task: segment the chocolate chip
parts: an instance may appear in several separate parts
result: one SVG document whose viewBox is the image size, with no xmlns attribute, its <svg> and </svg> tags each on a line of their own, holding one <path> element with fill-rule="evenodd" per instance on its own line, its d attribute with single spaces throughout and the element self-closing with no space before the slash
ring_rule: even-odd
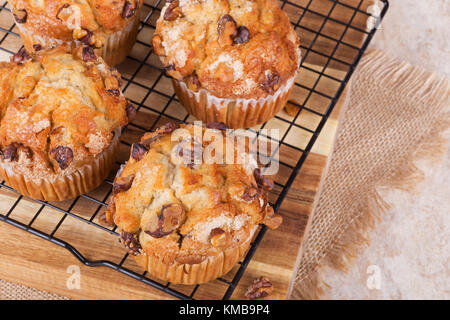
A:
<svg viewBox="0 0 450 320">
<path fill-rule="evenodd" d="M 97 58 L 95 53 L 93 49 L 91 47 L 87 46 L 82 48 L 82 57 L 83 61 L 88 62 L 96 61 Z"/>
<path fill-rule="evenodd" d="M 249 39 L 250 34 L 248 29 L 244 26 L 239 26 L 233 35 L 232 37 L 233 39 L 233 44 L 242 44 L 246 43 Z"/>
<path fill-rule="evenodd" d="M 126 110 L 126 114 L 127 114 L 128 121 L 133 121 L 136 115 L 136 109 L 132 103 L 127 100 Z"/>
<path fill-rule="evenodd" d="M 122 17 L 125 19 L 127 19 L 134 15 L 137 9 L 137 7 L 136 3 L 128 1 L 126 1 L 124 5 L 122 13 Z"/>
<path fill-rule="evenodd" d="M 278 89 L 278 85 L 280 80 L 280 76 L 276 73 L 272 73 L 267 76 L 267 78 L 262 83 L 262 85 L 265 91 L 269 93 L 272 93 Z"/>
<path fill-rule="evenodd" d="M 114 182 L 113 185 L 112 192 L 114 195 L 120 193 L 120 192 L 124 192 L 130 189 L 132 185 L 135 176 L 133 173 L 132 175 L 124 177 L 117 177 Z"/>
<path fill-rule="evenodd" d="M 164 14 L 164 20 L 168 21 L 172 21 L 177 19 L 177 18 L 182 16 L 182 11 L 180 7 L 179 6 L 179 1 L 177 0 L 173 0 L 175 1 L 170 2 L 170 4 L 167 8 Z"/>
<path fill-rule="evenodd" d="M 143 144 L 135 143 L 134 143 L 132 147 L 132 153 L 131 151 L 132 157 L 132 158 L 136 160 L 136 161 L 140 161 L 146 154 L 148 151 L 148 150 Z"/>
<path fill-rule="evenodd" d="M 69 165 L 73 158 L 73 152 L 71 148 L 63 146 L 58 146 L 50 151 L 50 155 L 57 161 L 59 165 L 61 170 L 62 170 L 66 169 Z"/>
<path fill-rule="evenodd" d="M 22 64 L 28 61 L 29 60 L 31 60 L 31 57 L 25 48 L 23 48 L 18 51 L 18 52 L 14 54 L 11 60 L 13 62 L 17 64 Z"/>
<path fill-rule="evenodd" d="M 41 51 L 43 49 L 41 45 L 42 44 L 35 44 L 34 43 L 33 48 L 37 53 L 37 51 Z"/>
<path fill-rule="evenodd" d="M 259 277 L 253 281 L 252 285 L 250 285 L 245 295 L 248 299 L 256 299 L 265 297 L 269 295 L 273 290 L 273 286 L 272 284 L 267 278 L 263 277 Z"/>
<path fill-rule="evenodd" d="M 128 232 L 121 232 L 120 235 L 119 241 L 128 249 L 129 253 L 135 256 L 139 255 L 141 252 L 142 248 L 135 234 Z"/>
<path fill-rule="evenodd" d="M 26 22 L 27 20 L 27 11 L 24 9 L 20 9 L 16 10 L 13 10 L 13 15 L 16 22 L 17 23 L 22 24 Z"/>
<path fill-rule="evenodd" d="M 184 216 L 184 211 L 183 207 L 179 204 L 170 204 L 162 207 L 159 216 L 155 214 L 150 219 L 145 231 L 144 232 L 155 238 L 160 238 L 170 234 L 178 228 Z"/>
<path fill-rule="evenodd" d="M 254 171 L 254 176 L 256 181 L 258 185 L 270 190 L 272 189 L 274 185 L 272 180 L 267 178 L 263 175 L 262 176 L 261 172 L 259 168 L 256 168 Z"/>
<path fill-rule="evenodd" d="M 207 123 L 206 127 L 210 129 L 215 129 L 225 131 L 230 128 L 224 123 L 222 122 L 210 122 L 208 123 Z"/>
</svg>

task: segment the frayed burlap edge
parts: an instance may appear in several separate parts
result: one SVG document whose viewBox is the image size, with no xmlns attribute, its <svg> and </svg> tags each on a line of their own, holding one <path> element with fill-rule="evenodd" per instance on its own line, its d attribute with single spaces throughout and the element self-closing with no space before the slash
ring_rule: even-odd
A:
<svg viewBox="0 0 450 320">
<path fill-rule="evenodd" d="M 376 183 L 372 191 L 367 196 L 367 207 L 358 213 L 343 232 L 333 241 L 331 247 L 321 258 L 314 269 L 305 276 L 294 275 L 288 290 L 287 298 L 294 299 L 319 299 L 324 296 L 326 290 L 329 286 L 322 276 L 325 266 L 343 272 L 348 272 L 361 251 L 370 245 L 368 231 L 373 230 L 377 224 L 390 208 L 389 204 L 385 202 L 378 191 L 382 188 L 393 188 L 411 192 L 415 191 L 424 178 L 423 172 L 415 165 L 416 161 L 423 161 L 436 162 L 442 159 L 448 148 L 448 140 L 444 138 L 444 132 L 450 128 L 450 83 L 445 79 L 435 74 L 431 74 L 415 66 L 411 71 L 411 65 L 405 62 L 400 64 L 396 59 L 388 58 L 380 51 L 373 51 L 366 56 L 364 65 L 359 69 L 371 72 L 374 79 L 385 86 L 396 87 L 400 95 L 411 96 L 419 96 L 422 101 L 426 101 L 429 105 L 440 104 L 441 116 L 430 126 L 430 130 L 422 139 L 415 150 L 408 155 L 396 170 Z M 295 270 L 297 270 L 305 248 L 301 245 L 299 252 Z M 310 217 L 305 233 L 305 240 L 308 235 L 312 218 Z M 335 145 L 340 133 L 340 125 L 333 145 Z M 318 200 L 323 187 L 321 184 L 317 198 Z M 326 168 L 328 168 L 331 158 L 327 162 Z M 317 201 L 314 205 L 313 214 L 317 205 Z M 340 123 L 346 119 L 344 115 Z"/>
</svg>

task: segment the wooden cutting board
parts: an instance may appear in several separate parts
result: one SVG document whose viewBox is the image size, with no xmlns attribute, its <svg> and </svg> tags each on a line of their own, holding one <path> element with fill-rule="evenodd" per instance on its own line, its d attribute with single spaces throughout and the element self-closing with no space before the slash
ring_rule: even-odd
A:
<svg viewBox="0 0 450 320">
<path fill-rule="evenodd" d="M 173 297 L 109 268 L 84 266 L 65 249 L 5 223 L 0 223 L 0 278 L 12 282 L 75 299 L 169 299 Z M 347 90 L 341 97 L 301 169 L 279 211 L 285 220 L 278 230 L 268 230 L 234 293 L 232 299 L 243 299 L 246 289 L 257 276 L 269 277 L 275 288 L 269 299 L 284 299 L 293 274 L 297 256 L 302 239 L 313 209 L 314 203 L 333 143 L 341 112 L 345 104 Z M 87 258 L 94 260 L 106 259 L 118 263 L 123 259 L 124 250 L 113 235 L 71 217 L 66 217 L 54 235 L 73 245 Z M 0 187 L 0 214 L 6 214 L 16 204 L 9 216 L 27 225 L 41 205 L 29 199 L 22 198 L 17 202 L 19 195 Z M 140 101 L 146 92 L 136 82 L 150 86 L 158 73 L 144 67 L 135 76 L 134 83 L 128 84 L 125 80 L 126 95 L 135 101 Z M 47 206 L 33 223 L 34 228 L 51 233 L 64 214 Z M 194 299 L 221 299 L 227 288 L 226 284 L 217 280 L 200 286 L 195 294 Z M 306 131 L 292 129 L 285 141 L 292 145 L 304 148 L 312 134 Z M 88 219 L 96 209 L 92 202 L 81 198 L 72 209 L 73 213 Z M 295 123 L 314 129 L 321 119 L 316 114 L 303 110 Z M 337 89 L 336 81 L 323 76 L 316 88 L 332 96 Z M 317 81 L 317 73 L 303 69 L 297 81 L 306 87 L 311 87 Z M 282 147 L 279 158 L 293 166 L 301 155 L 292 149 Z M 324 112 L 326 107 L 322 96 L 312 94 L 307 105 L 319 112 Z M 134 61 L 130 60 L 120 66 L 119 69 L 127 80 L 135 73 Z M 331 62 L 326 73 L 341 80 L 347 72 Z M 312 53 L 305 66 L 312 70 L 321 70 L 320 64 L 324 60 Z M 155 114 L 142 109 L 136 121 L 144 126 L 154 119 Z M 309 91 L 297 86 L 291 98 L 301 105 Z M 320 39 L 307 39 L 315 36 L 304 34 L 306 42 L 316 41 L 319 50 L 326 50 L 327 46 L 332 48 L 336 45 Z M 152 94 L 144 102 L 153 108 L 161 108 L 165 100 Z M 128 142 L 137 141 L 142 132 L 130 126 L 124 138 Z M 186 113 L 181 105 L 175 103 L 165 112 L 179 118 Z M 68 284 L 73 271 L 80 268 L 80 288 L 74 288 Z M 291 170 L 282 166 L 275 178 L 277 182 L 285 183 Z M 275 119 L 269 122 L 266 128 L 288 129 L 289 123 Z M 171 94 L 170 80 L 162 79 L 155 89 Z M 9 50 L 16 51 L 20 46 L 19 39 L 9 35 L 7 43 Z M 145 55 L 144 48 L 137 43 L 131 55 L 140 60 Z M 122 265 L 142 274 L 140 269 L 129 256 Z M 174 289 L 189 295 L 194 286 L 170 285 Z M 92 197 L 101 199 L 108 187 L 103 186 L 91 193 Z M 118 161 L 125 161 L 128 157 L 128 149 L 124 144 Z M 339 54 L 340 59 L 351 60 L 354 54 L 342 50 Z M 147 43 L 151 36 L 143 30 L 137 39 Z M 10 18 L 2 13 L 1 26 L 6 27 Z M 271 201 L 275 200 L 281 189 L 276 187 L 271 193 Z M 293 119 L 283 111 L 278 116 L 289 121 Z M 313 16 L 309 23 L 311 29 L 319 22 Z M 224 277 L 231 281 L 238 267 Z M 8 59 L 7 54 L 0 52 L 0 60 Z M 57 205 L 67 208 L 71 201 Z M 152 54 L 148 62 L 157 63 Z M 285 8 L 288 12 L 297 9 Z M 330 5 L 327 0 L 323 5 Z M 352 38 L 348 41 L 358 42 Z"/>
</svg>

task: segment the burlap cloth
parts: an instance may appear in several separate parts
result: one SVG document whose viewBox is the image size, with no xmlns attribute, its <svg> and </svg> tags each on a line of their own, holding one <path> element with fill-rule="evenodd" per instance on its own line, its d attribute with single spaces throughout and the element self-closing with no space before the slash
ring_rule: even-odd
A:
<svg viewBox="0 0 450 320">
<path fill-rule="evenodd" d="M 420 155 L 439 157 L 445 142 L 440 139 L 441 130 L 449 127 L 449 112 L 450 86 L 447 81 L 411 65 L 394 60 L 379 51 L 373 51 L 363 58 L 358 69 L 353 77 L 349 100 L 339 127 L 333 153 L 328 163 L 327 170 L 316 204 L 313 216 L 307 229 L 307 234 L 299 255 L 297 264 L 298 270 L 290 288 L 290 299 L 309 298 L 319 298 L 326 285 L 320 278 L 321 268 L 326 265 L 342 270 L 346 270 L 360 247 L 368 244 L 366 232 L 369 227 L 373 227 L 387 207 L 376 191 L 378 186 L 389 185 L 408 189 L 415 185 L 420 178 L 420 174 L 410 160 Z M 0 299 L 66 299 L 60 296 L 0 280 Z"/>
<path fill-rule="evenodd" d="M 448 81 L 407 63 L 402 63 L 390 58 L 380 51 L 373 51 L 364 56 L 353 79 L 347 106 L 340 123 L 331 158 L 328 163 L 326 176 L 323 180 L 312 218 L 309 223 L 298 259 L 295 277 L 291 284 L 288 296 L 292 299 L 311 299 L 320 298 L 327 286 L 321 277 L 321 271 L 325 266 L 344 271 L 348 270 L 357 253 L 369 242 L 367 231 L 376 224 L 388 207 L 377 192 L 382 187 L 391 187 L 412 190 L 421 179 L 421 173 L 414 165 L 413 161 L 418 158 L 440 158 L 447 148 L 447 142 L 442 137 L 442 132 L 450 127 L 450 85 Z"/>
</svg>

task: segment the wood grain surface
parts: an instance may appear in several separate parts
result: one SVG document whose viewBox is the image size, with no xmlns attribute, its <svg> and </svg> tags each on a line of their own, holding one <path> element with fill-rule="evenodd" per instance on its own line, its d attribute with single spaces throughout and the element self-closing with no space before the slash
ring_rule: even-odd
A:
<svg viewBox="0 0 450 320">
<path fill-rule="evenodd" d="M 84 266 L 65 249 L 5 223 L 0 223 L 0 278 L 9 281 L 76 299 L 169 299 L 173 297 L 109 268 Z M 292 276 L 300 244 L 313 207 L 314 201 L 333 142 L 341 111 L 347 95 L 345 91 L 327 122 L 301 169 L 279 211 L 285 220 L 279 229 L 268 231 L 263 239 L 233 295 L 232 299 L 243 299 L 247 288 L 255 278 L 263 275 L 268 277 L 274 285 L 274 290 L 269 299 L 284 299 Z M 329 102 L 319 94 L 309 95 L 310 91 L 306 89 L 314 86 L 318 92 L 333 96 L 340 82 L 332 79 L 342 79 L 348 70 L 332 60 L 325 71 L 330 77 L 318 78 L 318 74 L 311 70 L 322 71 L 321 58 L 315 59 L 311 53 L 304 64 L 309 68 L 301 71 L 297 80 L 303 86 L 294 88 L 291 100 L 301 104 L 309 96 L 306 106 L 312 111 L 302 110 L 295 123 L 314 131 L 321 119 L 315 112 L 324 113 Z M 124 255 L 124 250 L 114 235 L 67 215 L 53 235 L 73 245 L 87 258 L 93 260 L 107 259 L 119 264 Z M 168 99 L 163 96 L 154 94 L 146 95 L 147 91 L 143 86 L 152 86 L 168 95 L 174 94 L 168 78 L 156 79 L 159 73 L 145 66 L 138 68 L 133 60 L 128 60 L 118 68 L 126 80 L 133 78 L 133 82 L 125 81 L 126 95 L 150 109 L 141 108 L 135 123 L 146 128 L 155 119 L 156 113 L 152 110 L 162 110 Z M 33 222 L 33 217 L 41 205 L 29 199 L 19 197 L 16 193 L 0 188 L 0 214 L 10 213 L 10 217 L 25 224 L 32 222 L 32 227 L 50 234 L 54 231 L 64 214 L 46 206 Z M 304 148 L 312 135 L 309 131 L 288 125 L 293 119 L 283 110 L 277 119 L 270 120 L 265 128 L 280 128 L 282 136 L 286 132 L 285 144 L 280 149 L 280 159 L 290 166 L 282 166 L 274 179 L 283 185 L 288 178 L 301 153 L 290 146 Z M 221 299 L 227 288 L 226 284 L 217 280 L 200 286 L 194 295 L 194 299 Z M 81 197 L 70 210 L 75 215 L 90 219 L 99 207 L 89 200 Z M 79 266 L 81 274 L 81 289 L 69 289 L 67 285 L 70 275 L 67 269 L 71 266 Z M 170 101 L 164 113 L 182 120 L 187 113 L 177 101 Z M 123 139 L 132 144 L 143 132 L 137 127 L 129 126 Z M 88 195 L 102 201 L 108 191 L 109 186 L 105 184 Z M 146 55 L 144 48 L 137 43 L 131 55 L 137 60 Z M 139 273 L 143 272 L 129 256 L 122 265 Z M 174 289 L 189 295 L 194 286 L 169 285 Z M 321 45 L 316 50 L 327 50 L 337 44 L 325 40 L 316 41 Z M 137 38 L 148 43 L 152 31 L 146 32 L 145 27 Z M 123 145 L 118 161 L 124 162 L 128 157 L 128 147 Z M 11 52 L 21 46 L 17 38 L 8 41 Z M 270 194 L 270 201 L 275 201 L 280 191 L 278 186 Z M 312 27 L 320 21 L 312 16 L 306 23 Z M 314 39 L 305 34 L 303 43 L 307 47 Z M 66 210 L 73 201 L 54 204 Z M 340 52 L 342 59 L 351 59 L 352 52 Z M 224 279 L 231 280 L 239 267 L 235 267 Z M 292 18 L 294 10 L 299 15 L 298 8 L 284 8 Z M 97 218 L 105 209 L 101 208 L 92 222 L 97 223 Z M 147 63 L 158 63 L 153 54 Z M 356 37 L 349 37 L 349 41 L 362 41 Z M 330 1 L 312 1 L 321 2 L 327 7 Z M 336 19 L 344 18 L 345 12 L 338 15 Z M 326 8 L 318 6 L 317 11 Z M 2 17 L 1 24 L 7 24 Z M 8 57 L 0 56 L 3 61 Z"/>
</svg>

